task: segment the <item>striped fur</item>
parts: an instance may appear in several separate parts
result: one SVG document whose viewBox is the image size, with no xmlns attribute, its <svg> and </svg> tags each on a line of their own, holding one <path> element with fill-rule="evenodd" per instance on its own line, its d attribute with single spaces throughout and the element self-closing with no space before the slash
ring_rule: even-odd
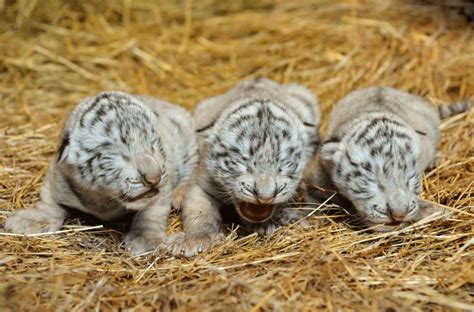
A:
<svg viewBox="0 0 474 312">
<path fill-rule="evenodd" d="M 134 254 L 155 248 L 156 244 L 164 238 L 168 215 L 171 207 L 171 194 L 174 188 L 189 177 L 197 162 L 197 139 L 194 133 L 192 116 L 182 108 L 148 97 L 131 95 L 119 92 L 105 92 L 82 101 L 71 114 L 65 125 L 56 157 L 51 162 L 41 192 L 41 197 L 35 209 L 20 210 L 7 220 L 5 226 L 7 230 L 18 233 L 29 233 L 59 230 L 67 213 L 63 207 L 73 208 L 92 215 L 102 220 L 114 220 L 132 211 L 136 212 L 129 232 L 125 238 L 126 246 Z"/>
<path fill-rule="evenodd" d="M 422 171 L 427 168 L 434 156 L 439 135 L 440 118 L 437 109 L 421 98 L 390 88 L 369 88 L 352 92 L 336 104 L 330 116 L 327 131 L 319 153 L 311 162 L 306 171 L 305 177 L 308 184 L 330 188 L 334 188 L 354 205 L 360 216 L 369 224 L 389 223 L 400 222 L 404 223 L 416 221 L 421 215 L 419 208 L 418 197 L 420 190 L 420 176 Z M 310 192 L 309 200 L 315 200 L 316 195 Z"/>
<path fill-rule="evenodd" d="M 443 119 L 450 117 L 454 115 L 462 113 L 469 110 L 473 108 L 473 102 L 472 102 L 468 100 L 464 100 L 462 101 L 461 101 L 449 104 L 438 106 L 438 110 L 440 118 Z"/>
<path fill-rule="evenodd" d="M 274 212 L 294 197 L 299 183 L 302 179 L 305 163 L 313 153 L 319 141 L 318 133 L 320 113 L 315 97 L 304 87 L 295 84 L 281 85 L 273 81 L 261 78 L 244 81 L 226 93 L 205 100 L 199 104 L 195 113 L 196 126 L 200 135 L 200 161 L 189 193 L 183 201 L 183 219 L 185 233 L 181 233 L 170 239 L 171 252 L 177 254 L 183 251 L 188 257 L 212 246 L 212 240 L 220 237 L 220 220 L 219 207 L 232 205 L 245 223 L 256 222 L 245 217 L 240 207 L 248 203 L 257 205 L 264 204 L 271 205 Z M 268 228 L 273 228 L 274 217 L 282 215 L 278 213 L 272 213 L 258 223 L 260 232 L 267 233 Z"/>
</svg>

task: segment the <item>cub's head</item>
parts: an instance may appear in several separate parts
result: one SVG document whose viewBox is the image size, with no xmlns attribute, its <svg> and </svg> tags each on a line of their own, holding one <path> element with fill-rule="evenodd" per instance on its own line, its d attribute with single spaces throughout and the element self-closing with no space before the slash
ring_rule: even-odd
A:
<svg viewBox="0 0 474 312">
<path fill-rule="evenodd" d="M 333 182 L 339 192 L 351 201 L 364 221 L 370 224 L 394 224 L 414 221 L 419 212 L 418 197 L 420 190 L 420 170 L 417 159 L 420 152 L 420 142 L 416 133 L 410 128 L 388 122 L 380 122 L 375 129 L 355 131 L 352 136 L 347 136 L 339 140 L 327 141 L 321 145 L 320 156 L 327 165 Z"/>
<path fill-rule="evenodd" d="M 219 196 L 233 202 L 238 213 L 244 220 L 255 223 L 264 222 L 271 218 L 276 204 L 284 203 L 294 196 L 301 179 L 308 155 L 307 151 L 308 137 L 306 126 L 290 111 L 279 105 L 268 100 L 257 101 L 241 100 L 225 110 L 212 126 L 203 132 L 208 150 L 205 161 L 210 177 L 220 185 Z"/>
<path fill-rule="evenodd" d="M 155 200 L 166 178 L 166 170 L 165 165 L 166 155 L 163 149 L 161 139 L 156 131 L 160 117 L 142 103 L 132 96 L 117 92 L 106 92 L 82 102 L 73 113 L 64 130 L 60 147 L 58 151 L 57 161 L 64 171 L 80 188 L 97 193 L 104 197 L 109 197 L 119 201 L 126 208 L 132 210 L 139 210 L 147 206 Z"/>
</svg>

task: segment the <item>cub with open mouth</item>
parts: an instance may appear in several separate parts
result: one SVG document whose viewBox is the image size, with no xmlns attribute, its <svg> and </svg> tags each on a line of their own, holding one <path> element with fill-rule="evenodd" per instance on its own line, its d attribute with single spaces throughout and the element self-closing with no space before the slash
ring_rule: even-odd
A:
<svg viewBox="0 0 474 312">
<path fill-rule="evenodd" d="M 184 232 L 170 236 L 168 242 L 170 251 L 177 255 L 183 252 L 185 256 L 191 256 L 209 248 L 222 240 L 220 208 L 233 205 L 244 226 L 262 234 L 269 234 L 275 231 L 276 226 L 286 224 L 301 217 L 296 209 L 282 209 L 294 199 L 301 181 L 306 161 L 310 158 L 319 142 L 319 131 L 320 113 L 316 99 L 310 91 L 301 85 L 293 84 L 279 84 L 268 79 L 258 78 L 244 81 L 224 94 L 206 99 L 198 105 L 194 116 L 198 133 L 200 160 L 187 187 L 185 194 L 177 205 L 181 206 Z"/>
</svg>

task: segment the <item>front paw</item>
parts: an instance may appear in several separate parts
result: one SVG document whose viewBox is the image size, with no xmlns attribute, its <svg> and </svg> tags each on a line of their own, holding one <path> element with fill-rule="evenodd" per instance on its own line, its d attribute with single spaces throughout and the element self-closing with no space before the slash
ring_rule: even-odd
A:
<svg viewBox="0 0 474 312">
<path fill-rule="evenodd" d="M 18 234 L 30 234 L 41 233 L 54 232 L 59 230 L 62 226 L 64 221 L 62 218 L 54 217 L 42 211 L 35 209 L 27 209 L 18 211 L 7 219 L 5 222 L 4 227 L 7 231 Z"/>
<path fill-rule="evenodd" d="M 174 256 L 179 256 L 183 255 L 186 257 L 191 257 L 208 250 L 212 247 L 217 245 L 223 242 L 224 238 L 223 234 L 219 232 L 215 233 L 187 233 L 181 232 L 168 236 L 165 244 L 169 252 Z"/>
<path fill-rule="evenodd" d="M 395 225 L 380 224 L 376 224 L 368 223 L 367 225 L 372 231 L 377 232 L 384 233 L 393 232 L 404 229 L 405 228 L 411 224 L 409 223 L 402 223 Z"/>
<path fill-rule="evenodd" d="M 244 229 L 250 232 L 255 232 L 263 236 L 269 236 L 273 234 L 279 229 L 278 225 L 270 221 L 269 222 L 263 223 L 262 224 L 245 222 L 245 224 L 243 224 Z"/>
<path fill-rule="evenodd" d="M 452 212 L 445 206 L 436 203 L 421 199 L 418 200 L 419 206 L 419 212 L 416 220 L 420 220 L 428 217 L 434 214 L 438 214 L 442 219 L 448 219 L 452 216 Z"/>
<path fill-rule="evenodd" d="M 310 227 L 310 223 L 305 219 L 306 213 L 292 208 L 283 208 L 277 210 L 271 220 L 267 222 L 263 223 L 250 223 L 246 221 L 243 221 L 244 228 L 250 232 L 256 232 L 260 235 L 265 236 L 269 236 L 273 234 L 282 227 L 297 223 L 298 227 L 306 228 Z"/>
<path fill-rule="evenodd" d="M 181 184 L 176 187 L 172 194 L 172 206 L 176 211 L 180 211 L 183 204 L 189 191 L 189 187 L 188 184 L 184 183 L 185 184 Z"/>
<path fill-rule="evenodd" d="M 126 250 L 133 256 L 137 256 L 142 255 L 149 252 L 155 251 L 160 248 L 163 242 L 164 237 L 155 233 L 148 233 L 140 231 L 131 231 L 126 234 L 124 238 L 124 242 Z"/>
<path fill-rule="evenodd" d="M 276 212 L 274 217 L 272 219 L 275 223 L 284 226 L 297 223 L 301 227 L 306 228 L 310 226 L 310 224 L 305 218 L 308 213 L 302 209 L 296 208 L 282 208 Z"/>
</svg>

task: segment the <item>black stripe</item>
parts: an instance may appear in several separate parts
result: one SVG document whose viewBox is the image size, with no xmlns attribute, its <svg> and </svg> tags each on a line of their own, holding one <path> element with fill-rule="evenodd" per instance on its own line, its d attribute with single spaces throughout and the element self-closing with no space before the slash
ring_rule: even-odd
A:
<svg viewBox="0 0 474 312">
<path fill-rule="evenodd" d="M 370 150 L 371 157 L 372 156 L 374 156 L 381 153 L 382 151 L 382 146 L 377 146 L 379 147 L 375 147 Z"/>
<path fill-rule="evenodd" d="M 397 121 L 386 117 L 377 117 L 372 119 L 369 123 L 358 136 L 355 142 L 357 144 L 361 142 L 372 128 L 376 127 L 379 123 L 390 123 L 398 126 L 403 127 L 403 125 Z"/>
<path fill-rule="evenodd" d="M 230 156 L 230 155 L 228 151 L 224 151 L 220 152 L 215 152 L 211 154 L 212 158 L 218 159 L 222 158 L 226 158 Z"/>
<path fill-rule="evenodd" d="M 87 114 L 93 110 L 98 103 L 99 102 L 103 99 L 110 99 L 110 94 L 106 93 L 102 93 L 104 94 L 97 95 L 94 99 L 93 101 L 82 115 L 81 114 L 80 121 L 80 126 L 83 127 L 84 127 L 84 120 Z"/>
<path fill-rule="evenodd" d="M 287 120 L 280 117 L 277 117 L 272 114 L 271 115 L 269 119 L 269 121 L 280 122 L 284 124 L 285 126 L 290 127 L 291 127 L 290 121 L 289 123 Z"/>
<path fill-rule="evenodd" d="M 95 114 L 92 120 L 91 121 L 91 126 L 94 126 L 97 122 L 102 121 L 103 121 L 102 117 L 106 116 L 107 112 L 109 109 L 110 108 L 108 104 L 104 104 L 99 107 L 95 113 Z"/>
<path fill-rule="evenodd" d="M 170 118 L 171 123 L 177 128 L 179 132 L 182 132 L 182 129 L 181 124 L 180 124 L 175 120 L 172 118 Z"/>
<path fill-rule="evenodd" d="M 348 159 L 350 164 L 355 167 L 359 167 L 359 165 L 353 161 L 349 154 L 347 150 L 346 151 L 345 153 L 347 158 Z"/>
<path fill-rule="evenodd" d="M 342 140 L 340 138 L 336 137 L 332 137 L 322 143 L 323 145 L 329 143 L 338 143 Z"/>
<path fill-rule="evenodd" d="M 213 121 L 208 125 L 199 129 L 196 130 L 197 133 L 200 133 L 205 131 L 213 127 L 216 121 L 215 119 L 214 121 Z"/>
<path fill-rule="evenodd" d="M 68 131 L 65 131 L 62 138 L 61 143 L 58 149 L 58 155 L 57 160 L 60 161 L 63 155 L 65 149 L 69 144 L 70 140 L 70 136 Z"/>
<path fill-rule="evenodd" d="M 372 172 L 372 166 L 369 162 L 365 162 L 363 163 L 362 164 L 362 169 L 363 167 L 366 171 L 371 172 Z"/>
<path fill-rule="evenodd" d="M 229 116 L 236 114 L 237 112 L 246 108 L 253 105 L 258 104 L 262 105 L 263 103 L 260 101 L 256 100 L 252 100 L 248 102 L 239 106 L 232 111 L 226 114 L 227 115 L 223 117 L 226 118 Z M 222 118 L 222 115 L 221 116 Z"/>
<path fill-rule="evenodd" d="M 228 126 L 228 129 L 231 131 L 235 129 L 235 128 L 239 128 L 242 127 L 242 124 L 248 121 L 255 121 L 257 120 L 255 115 L 242 115 L 240 116 Z"/>
<path fill-rule="evenodd" d="M 100 149 L 112 146 L 112 143 L 110 142 L 104 142 L 100 144 L 96 147 L 96 149 Z"/>
<path fill-rule="evenodd" d="M 233 110 L 225 115 L 227 116 L 225 117 L 233 115 L 240 111 L 241 110 L 243 110 L 253 105 L 257 104 L 261 105 L 264 104 L 260 101 L 256 100 L 251 100 L 237 107 Z"/>
</svg>

